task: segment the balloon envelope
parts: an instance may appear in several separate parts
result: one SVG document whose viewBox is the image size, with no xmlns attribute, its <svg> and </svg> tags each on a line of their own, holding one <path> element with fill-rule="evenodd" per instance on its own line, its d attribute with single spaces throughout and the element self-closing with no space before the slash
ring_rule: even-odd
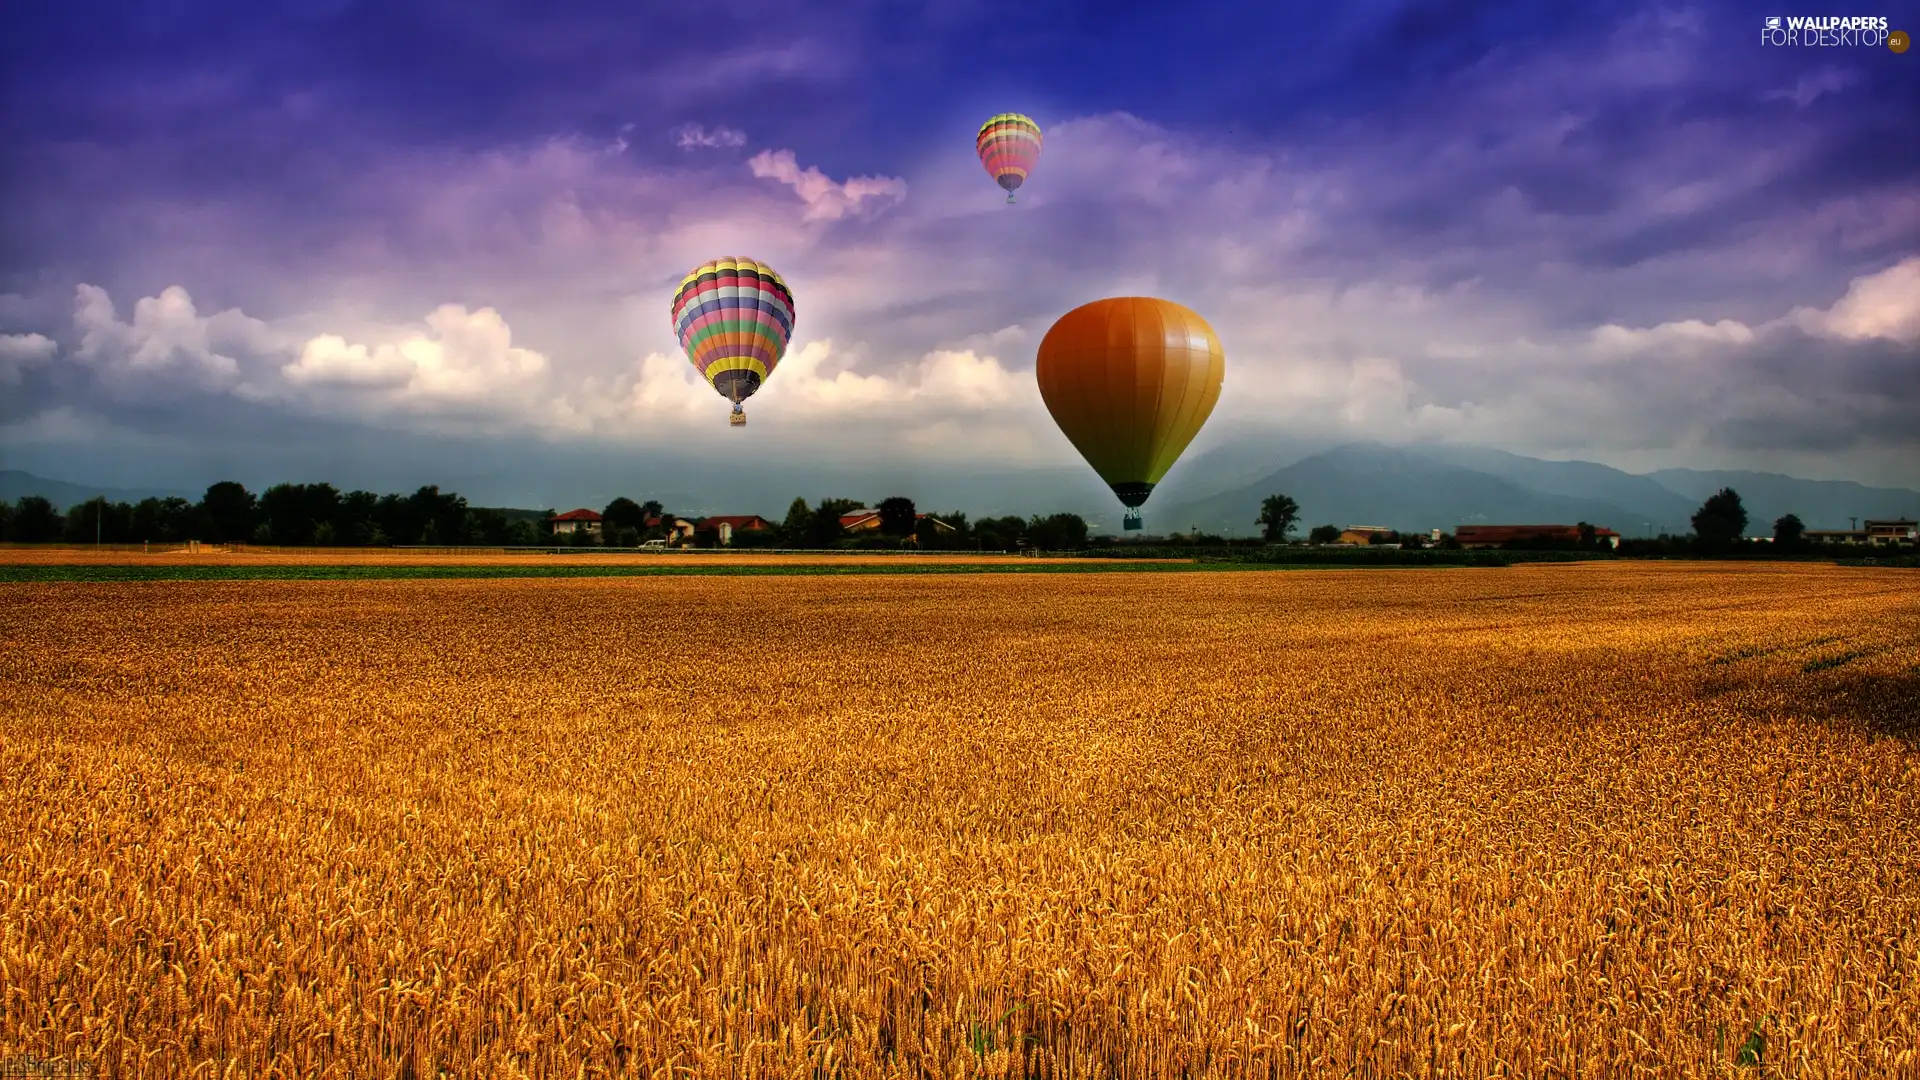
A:
<svg viewBox="0 0 1920 1080">
<path fill-rule="evenodd" d="M 795 320 L 794 296 L 781 278 L 766 264 L 745 257 L 723 257 L 703 264 L 686 275 L 673 297 L 671 312 L 675 332 L 692 365 L 720 395 L 735 403 L 736 423 L 744 419 L 739 403 L 752 395 L 775 370 L 789 342 Z"/>
<path fill-rule="evenodd" d="M 1039 346 L 1036 367 L 1041 396 L 1062 432 L 1129 509 L 1126 528 L 1139 529 L 1138 509 L 1206 422 L 1218 399 L 1224 375 L 1224 353 L 1216 334 L 1201 316 L 1182 305 L 1155 298 L 1125 297 L 1099 300 L 1071 310 L 1054 324 Z"/>
<path fill-rule="evenodd" d="M 991 118 L 981 127 L 976 140 L 977 152 L 987 172 L 1009 195 L 1009 202 L 1013 201 L 1013 192 L 1021 186 L 1036 164 L 1042 145 L 1041 129 L 1031 118 L 1018 113 L 1002 113 Z"/>
</svg>

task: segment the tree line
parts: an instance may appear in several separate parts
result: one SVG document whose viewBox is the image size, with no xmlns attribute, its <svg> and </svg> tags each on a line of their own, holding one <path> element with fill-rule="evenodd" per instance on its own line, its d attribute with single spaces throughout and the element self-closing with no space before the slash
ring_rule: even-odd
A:
<svg viewBox="0 0 1920 1080">
<path fill-rule="evenodd" d="M 190 540 L 287 546 L 483 545 L 488 546 L 634 546 L 652 540 L 675 539 L 672 514 L 658 502 L 618 497 L 605 506 L 599 531 L 556 535 L 551 512 L 473 507 L 461 496 L 428 484 L 407 495 L 337 490 L 332 484 L 278 484 L 257 495 L 235 481 L 211 484 L 200 499 L 148 498 L 132 504 L 96 498 L 60 512 L 47 498 L 30 495 L 0 507 L 0 540 L 33 543 L 176 543 Z M 1131 538 L 1089 537 L 1089 525 L 1076 513 L 971 519 L 963 512 L 920 514 L 911 499 L 897 495 L 872 504 L 880 518 L 877 529 L 851 536 L 841 528 L 841 518 L 869 504 L 847 498 L 794 499 L 783 519 L 769 528 L 733 531 L 732 546 L 769 548 L 914 547 L 926 550 L 1071 550 L 1122 543 L 1170 546 L 1230 546 L 1232 542 L 1213 533 Z M 1621 541 L 1622 554 L 1692 550 L 1730 553 L 1742 548 L 1749 518 L 1737 492 L 1727 487 L 1706 500 L 1692 518 L 1692 535 Z M 1282 493 L 1264 498 L 1255 522 L 1265 543 L 1288 543 L 1301 517 L 1298 502 Z M 1519 540 L 1509 547 L 1602 550 L 1593 525 L 1581 522 L 1579 540 Z M 1805 527 L 1795 514 L 1774 521 L 1774 553 L 1803 549 Z M 1453 537 L 1389 532 L 1369 538 L 1372 543 L 1422 547 L 1457 547 Z M 1306 541 L 1316 545 L 1336 542 L 1343 530 L 1329 523 L 1310 529 Z M 711 546 L 719 541 L 713 533 L 695 533 L 694 546 Z"/>
<path fill-rule="evenodd" d="M 552 512 L 474 507 L 462 496 L 428 484 L 407 495 L 339 490 L 329 483 L 275 485 L 257 495 L 238 482 L 224 481 L 210 485 L 199 500 L 154 497 L 130 504 L 96 497 L 62 512 L 43 496 L 24 496 L 12 504 L 0 503 L 0 541 L 34 543 L 251 543 L 264 545 L 370 547 L 403 545 L 550 546 L 631 546 L 672 537 L 675 515 L 656 501 L 616 497 L 603 509 L 599 532 L 554 533 Z M 987 517 L 976 521 L 959 512 L 920 515 L 911 499 L 895 496 L 878 502 L 879 529 L 854 537 L 842 530 L 840 518 L 869 504 L 847 498 L 795 499 L 783 520 L 768 529 L 735 531 L 731 543 L 746 547 L 914 546 L 940 550 L 1074 549 L 1088 544 L 1088 526 L 1075 514 Z M 696 545 L 716 543 L 714 535 L 702 532 L 691 540 Z"/>
</svg>

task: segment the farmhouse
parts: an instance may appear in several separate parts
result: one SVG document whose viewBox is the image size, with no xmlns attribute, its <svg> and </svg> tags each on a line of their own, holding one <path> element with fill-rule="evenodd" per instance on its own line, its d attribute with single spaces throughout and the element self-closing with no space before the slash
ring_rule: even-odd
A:
<svg viewBox="0 0 1920 1080">
<path fill-rule="evenodd" d="M 552 517 L 552 530 L 555 535 L 564 535 L 583 532 L 596 536 L 600 535 L 602 528 L 602 515 L 589 509 L 577 509 Z"/>
<path fill-rule="evenodd" d="M 1905 518 L 1888 520 L 1866 520 L 1864 524 L 1868 542 L 1875 544 L 1895 544 L 1920 541 L 1920 524 L 1914 520 Z"/>
<path fill-rule="evenodd" d="M 697 531 L 698 524 L 696 520 L 673 516 L 662 517 L 655 516 L 644 519 L 643 526 L 648 531 L 664 528 L 668 533 L 668 540 L 675 543 L 691 540 Z"/>
<path fill-rule="evenodd" d="M 1377 537 L 1382 543 L 1395 531 L 1384 526 L 1350 525 L 1341 532 L 1337 541 L 1338 544 L 1365 546 L 1375 543 Z"/>
<path fill-rule="evenodd" d="M 759 515 L 721 515 L 701 519 L 695 527 L 694 534 L 703 537 L 710 537 L 720 546 L 731 544 L 734 533 L 753 530 L 772 530 L 773 524 Z"/>
<path fill-rule="evenodd" d="M 1581 530 L 1577 525 L 1460 525 L 1455 532 L 1455 538 L 1461 547 L 1470 549 L 1499 547 L 1512 542 L 1547 541 L 1578 542 L 1581 538 Z M 1593 530 L 1596 541 L 1607 546 L 1617 548 L 1620 542 L 1620 534 L 1610 529 L 1597 527 Z"/>
<path fill-rule="evenodd" d="M 880 510 L 868 508 L 854 511 L 840 517 L 840 526 L 844 532 L 856 532 L 877 531 L 881 524 Z M 954 531 L 954 527 L 938 518 L 931 518 L 927 513 L 916 513 L 916 522 L 931 520 L 937 528 L 949 532 Z"/>
</svg>

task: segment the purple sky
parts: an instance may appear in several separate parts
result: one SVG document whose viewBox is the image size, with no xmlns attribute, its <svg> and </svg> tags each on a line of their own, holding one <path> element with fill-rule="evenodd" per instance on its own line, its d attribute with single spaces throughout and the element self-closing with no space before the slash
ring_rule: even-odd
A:
<svg viewBox="0 0 1920 1080">
<path fill-rule="evenodd" d="M 314 480 L 342 461 L 383 461 L 387 488 L 434 481 L 446 463 L 488 453 L 522 485 L 586 452 L 639 463 L 662 451 L 836 466 L 877 456 L 925 465 L 1071 469 L 1079 460 L 1041 407 L 1031 368 L 1038 339 L 1064 310 L 1102 296 L 1145 293 L 1184 302 L 1211 321 L 1228 350 L 1227 389 L 1195 449 L 1258 436 L 1459 442 L 1630 467 L 1751 468 L 1920 488 L 1920 53 L 1865 46 L 1769 48 L 1753 5 L 1471 3 L 1307 5 L 987 4 L 733 4 L 656 16 L 667 5 L 453 0 L 67 3 L 12 6 L 0 42 L 0 118 L 8 151 L 0 208 L 0 465 L 96 482 L 198 487 L 245 462 Z M 672 287 L 698 261 L 732 253 L 769 261 L 793 286 L 800 316 L 789 354 L 736 432 L 675 345 L 667 314 Z M 972 153 L 978 123 L 1006 110 L 1029 112 L 1046 128 L 1045 153 L 1011 208 Z M 1886 15 L 1895 29 L 1920 30 L 1911 3 L 1781 8 L 1780 15 Z"/>
</svg>

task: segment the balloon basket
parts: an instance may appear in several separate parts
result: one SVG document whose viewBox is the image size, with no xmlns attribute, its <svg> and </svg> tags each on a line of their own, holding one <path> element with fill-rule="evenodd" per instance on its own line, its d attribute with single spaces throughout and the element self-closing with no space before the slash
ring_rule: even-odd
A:
<svg viewBox="0 0 1920 1080">
<path fill-rule="evenodd" d="M 729 425 L 735 427 L 745 426 L 747 421 L 744 412 L 740 411 L 734 411 L 729 416 Z"/>
<path fill-rule="evenodd" d="M 1142 518 L 1137 510 L 1129 510 L 1123 520 L 1123 530 L 1130 531 L 1137 531 L 1143 528 Z"/>
</svg>

